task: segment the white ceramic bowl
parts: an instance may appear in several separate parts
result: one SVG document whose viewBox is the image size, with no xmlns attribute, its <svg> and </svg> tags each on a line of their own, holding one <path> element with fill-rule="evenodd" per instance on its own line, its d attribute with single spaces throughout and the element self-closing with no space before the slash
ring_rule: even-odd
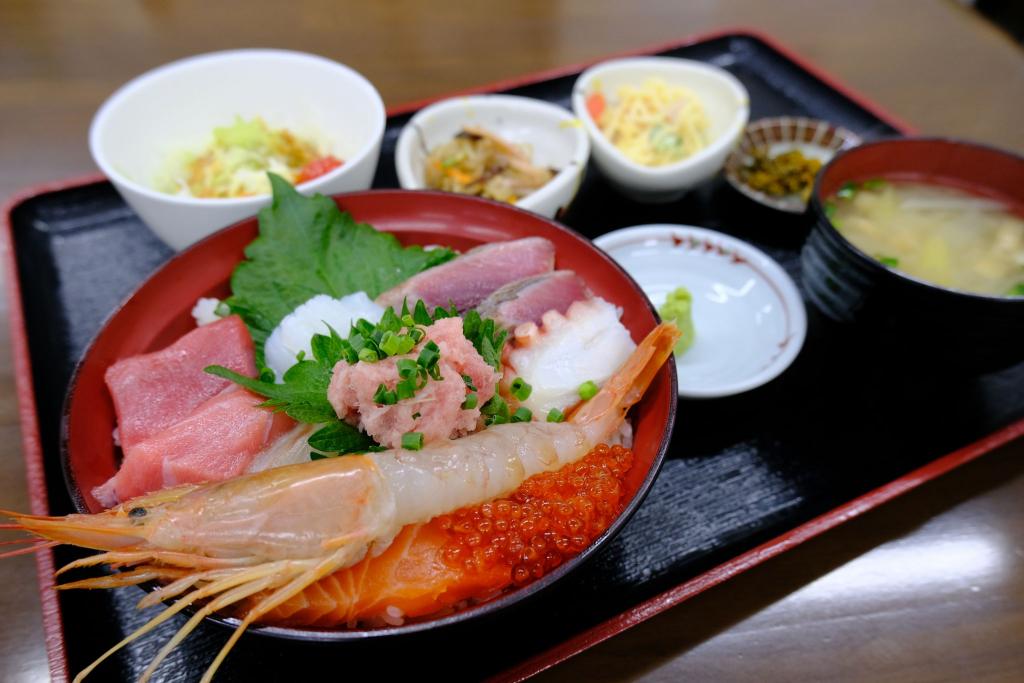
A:
<svg viewBox="0 0 1024 683">
<path fill-rule="evenodd" d="M 283 127 L 299 135 L 311 137 L 344 162 L 341 167 L 301 185 L 301 192 L 330 194 L 369 188 L 376 170 L 385 123 L 385 108 L 377 91 L 363 76 L 346 66 L 318 56 L 292 51 L 258 49 L 219 52 L 192 57 L 155 68 L 124 85 L 100 107 L 92 122 L 88 139 L 93 159 L 131 207 L 162 240 L 179 250 L 220 228 L 254 214 L 271 199 L 268 195 L 229 199 L 211 199 L 172 195 L 157 190 L 154 186 L 161 174 L 166 174 L 175 156 L 207 145 L 215 127 L 231 124 L 237 117 L 262 117 L 270 127 Z"/>
<path fill-rule="evenodd" d="M 424 169 L 430 150 L 450 140 L 467 125 L 480 126 L 511 142 L 529 146 L 534 164 L 559 170 L 553 179 L 542 187 L 516 202 L 516 206 L 552 218 L 571 203 L 580 186 L 590 152 L 589 141 L 579 122 L 569 111 L 548 103 L 528 98 L 503 95 L 480 95 L 447 99 L 428 106 L 414 116 L 400 133 L 395 154 L 395 162 L 400 185 L 406 189 L 425 189 Z"/>
<path fill-rule="evenodd" d="M 722 167 L 727 156 L 740 139 L 749 117 L 749 96 L 743 85 L 724 69 L 703 62 L 667 57 L 639 57 L 613 60 L 598 64 L 583 72 L 574 85 L 572 101 L 574 111 L 583 122 L 592 142 L 594 160 L 603 173 L 627 196 L 642 202 L 658 203 L 675 201 L 690 189 L 714 176 Z M 686 87 L 699 97 L 708 119 L 708 146 L 691 156 L 674 163 L 656 167 L 642 165 L 628 158 L 613 145 L 599 129 L 587 110 L 586 98 L 597 92 L 603 92 L 610 103 L 614 102 L 618 89 L 625 85 L 639 86 L 650 77 L 660 78 L 670 85 Z"/>
<path fill-rule="evenodd" d="M 608 253 L 635 279 L 656 307 L 661 307 L 670 292 L 683 285 L 693 295 L 692 312 L 696 341 L 682 356 L 676 358 L 680 397 L 709 398 L 741 393 L 762 385 L 780 375 L 796 358 L 803 345 L 807 327 L 805 306 L 795 284 L 778 263 L 752 245 L 722 233 L 686 225 L 642 225 L 615 231 L 594 239 L 594 244 Z"/>
</svg>

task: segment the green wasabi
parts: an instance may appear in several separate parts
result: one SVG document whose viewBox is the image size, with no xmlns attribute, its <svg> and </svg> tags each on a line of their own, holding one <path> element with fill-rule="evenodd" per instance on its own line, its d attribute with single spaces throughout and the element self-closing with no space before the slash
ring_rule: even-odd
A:
<svg viewBox="0 0 1024 683">
<path fill-rule="evenodd" d="M 695 339 L 695 330 L 692 317 L 692 295 L 685 287 L 680 287 L 669 293 L 664 304 L 657 310 L 664 320 L 673 324 L 683 333 L 674 348 L 674 354 L 679 357 L 691 347 Z"/>
</svg>

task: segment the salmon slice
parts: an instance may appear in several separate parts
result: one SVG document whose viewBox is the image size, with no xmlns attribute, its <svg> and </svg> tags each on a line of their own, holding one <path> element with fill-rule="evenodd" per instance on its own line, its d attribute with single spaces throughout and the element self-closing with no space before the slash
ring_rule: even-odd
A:
<svg viewBox="0 0 1024 683">
<path fill-rule="evenodd" d="M 286 416 L 258 406 L 264 399 L 239 388 L 231 388 L 209 399 L 188 416 L 160 432 L 125 449 L 121 468 L 109 481 L 93 490 L 94 496 L 107 507 L 143 494 L 180 484 L 224 480 L 244 473 L 255 457 L 269 447 L 296 424 Z"/>
<path fill-rule="evenodd" d="M 531 322 L 540 325 L 544 313 L 553 310 L 564 314 L 572 303 L 591 298 L 593 294 L 582 280 L 575 272 L 568 270 L 557 270 L 517 281 L 504 286 L 489 295 L 477 308 L 481 316 L 494 319 L 498 324 L 506 328 L 514 328 L 522 323 Z"/>
<path fill-rule="evenodd" d="M 411 306 L 421 298 L 430 309 L 439 306 L 448 307 L 452 302 L 459 311 L 465 311 L 475 307 L 494 291 L 509 283 L 550 271 L 554 268 L 555 250 L 552 242 L 539 236 L 511 241 L 500 242 L 479 246 L 453 260 L 418 274 L 401 284 L 379 295 L 375 301 L 382 306 L 391 306 L 398 310 L 406 299 Z"/>
<path fill-rule="evenodd" d="M 231 381 L 203 372 L 203 368 L 212 364 L 222 365 L 241 374 L 252 376 L 256 374 L 252 339 L 243 321 L 237 316 L 229 316 L 219 321 L 196 328 L 163 350 L 120 360 L 107 369 L 105 377 L 117 413 L 119 441 L 123 449 L 127 450 L 188 416 L 201 404 L 229 386 Z"/>
<path fill-rule="evenodd" d="M 270 612 L 265 619 L 268 623 L 283 623 L 316 627 L 343 624 L 351 624 L 388 614 L 388 607 L 396 617 L 423 616 L 470 598 L 493 593 L 512 583 L 511 566 L 499 563 L 473 572 L 457 569 L 442 559 L 443 550 L 450 539 L 449 534 L 436 524 L 406 526 L 382 555 L 369 558 L 349 569 L 332 574 Z"/>
</svg>

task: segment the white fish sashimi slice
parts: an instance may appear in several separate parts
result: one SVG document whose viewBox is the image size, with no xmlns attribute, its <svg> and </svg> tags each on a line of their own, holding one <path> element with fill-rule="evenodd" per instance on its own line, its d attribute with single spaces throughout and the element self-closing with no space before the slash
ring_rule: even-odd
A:
<svg viewBox="0 0 1024 683">
<path fill-rule="evenodd" d="M 625 362 L 636 346 L 627 330 L 619 320 L 620 311 L 614 306 L 600 297 L 573 303 L 564 315 L 551 311 L 543 315 L 541 327 L 529 322 L 516 329 L 513 349 L 508 356 L 508 363 L 512 372 L 532 386 L 531 395 L 521 403 L 542 420 L 551 409 L 565 410 L 580 401 L 579 387 L 589 380 L 600 386 Z"/>
<path fill-rule="evenodd" d="M 311 339 L 316 334 L 329 334 L 328 325 L 343 337 L 347 337 L 351 324 L 361 318 L 374 323 L 379 321 L 384 312 L 383 308 L 372 301 L 365 292 L 357 292 L 338 299 L 325 295 L 317 295 L 299 306 L 281 321 L 268 338 L 264 348 L 266 364 L 275 372 L 278 382 L 282 381 L 283 375 L 296 361 L 299 354 L 309 357 L 311 353 Z"/>
</svg>

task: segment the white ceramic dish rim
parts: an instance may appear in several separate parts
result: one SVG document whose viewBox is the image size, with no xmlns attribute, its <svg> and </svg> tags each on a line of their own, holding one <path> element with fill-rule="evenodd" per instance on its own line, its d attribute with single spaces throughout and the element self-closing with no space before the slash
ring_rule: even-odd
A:
<svg viewBox="0 0 1024 683">
<path fill-rule="evenodd" d="M 710 241 L 743 255 L 774 290 L 783 306 L 783 313 L 788 322 L 789 333 L 783 349 L 768 366 L 744 380 L 704 389 L 686 388 L 679 382 L 679 396 L 689 398 L 716 398 L 740 394 L 766 384 L 777 377 L 791 365 L 801 351 L 807 333 L 807 317 L 803 300 L 794 282 L 776 261 L 756 247 L 730 235 L 705 228 L 681 224 L 647 224 L 623 228 L 597 237 L 593 243 L 614 258 L 612 250 L 640 240 L 681 238 L 690 235 Z"/>
<path fill-rule="evenodd" d="M 577 124 L 578 119 L 571 111 L 545 101 L 519 96 L 495 94 L 483 94 L 452 97 L 434 103 L 417 112 L 402 129 L 395 150 L 395 163 L 400 185 L 403 189 L 416 190 L 427 189 L 426 184 L 418 180 L 412 166 L 410 147 L 421 142 L 419 127 L 425 118 L 437 115 L 446 110 L 475 105 L 506 107 L 509 111 L 532 110 L 544 116 L 550 116 L 556 125 L 565 125 L 567 131 L 571 132 L 575 143 L 570 161 L 550 180 L 542 187 L 513 204 L 528 210 L 559 191 L 568 184 L 574 182 L 579 171 L 586 168 L 590 153 L 590 141 L 585 131 Z"/>
<path fill-rule="evenodd" d="M 630 57 L 602 62 L 587 69 L 578 78 L 573 87 L 572 101 L 574 110 L 591 136 L 593 142 L 622 165 L 635 173 L 652 178 L 667 176 L 712 157 L 739 139 L 749 119 L 750 100 L 749 93 L 739 80 L 727 71 L 714 65 L 694 60 L 670 57 Z M 628 158 L 605 137 L 587 111 L 585 99 L 587 88 L 594 79 L 623 67 L 640 66 L 645 64 L 656 64 L 678 69 L 682 73 L 700 71 L 719 79 L 731 88 L 740 103 L 729 125 L 721 135 L 697 153 L 673 163 L 655 167 L 645 166 Z"/>
<path fill-rule="evenodd" d="M 315 191 L 346 171 L 347 167 L 354 166 L 370 154 L 383 134 L 386 124 L 386 112 L 383 101 L 373 84 L 361 74 L 350 67 L 322 56 L 293 50 L 253 48 L 212 52 L 188 57 L 162 65 L 137 76 L 118 88 L 101 106 L 92 119 L 89 131 L 89 147 L 93 159 L 107 177 L 147 197 L 179 205 L 206 206 L 216 205 L 225 207 L 255 205 L 266 200 L 269 194 L 232 198 L 201 198 L 163 193 L 126 177 L 110 164 L 102 153 L 99 141 L 99 131 L 105 121 L 122 101 L 140 89 L 173 72 L 205 63 L 250 56 L 273 57 L 301 62 L 315 63 L 342 71 L 367 91 L 371 105 L 379 112 L 375 129 L 363 146 L 340 167 L 298 186 L 305 191 Z"/>
</svg>

